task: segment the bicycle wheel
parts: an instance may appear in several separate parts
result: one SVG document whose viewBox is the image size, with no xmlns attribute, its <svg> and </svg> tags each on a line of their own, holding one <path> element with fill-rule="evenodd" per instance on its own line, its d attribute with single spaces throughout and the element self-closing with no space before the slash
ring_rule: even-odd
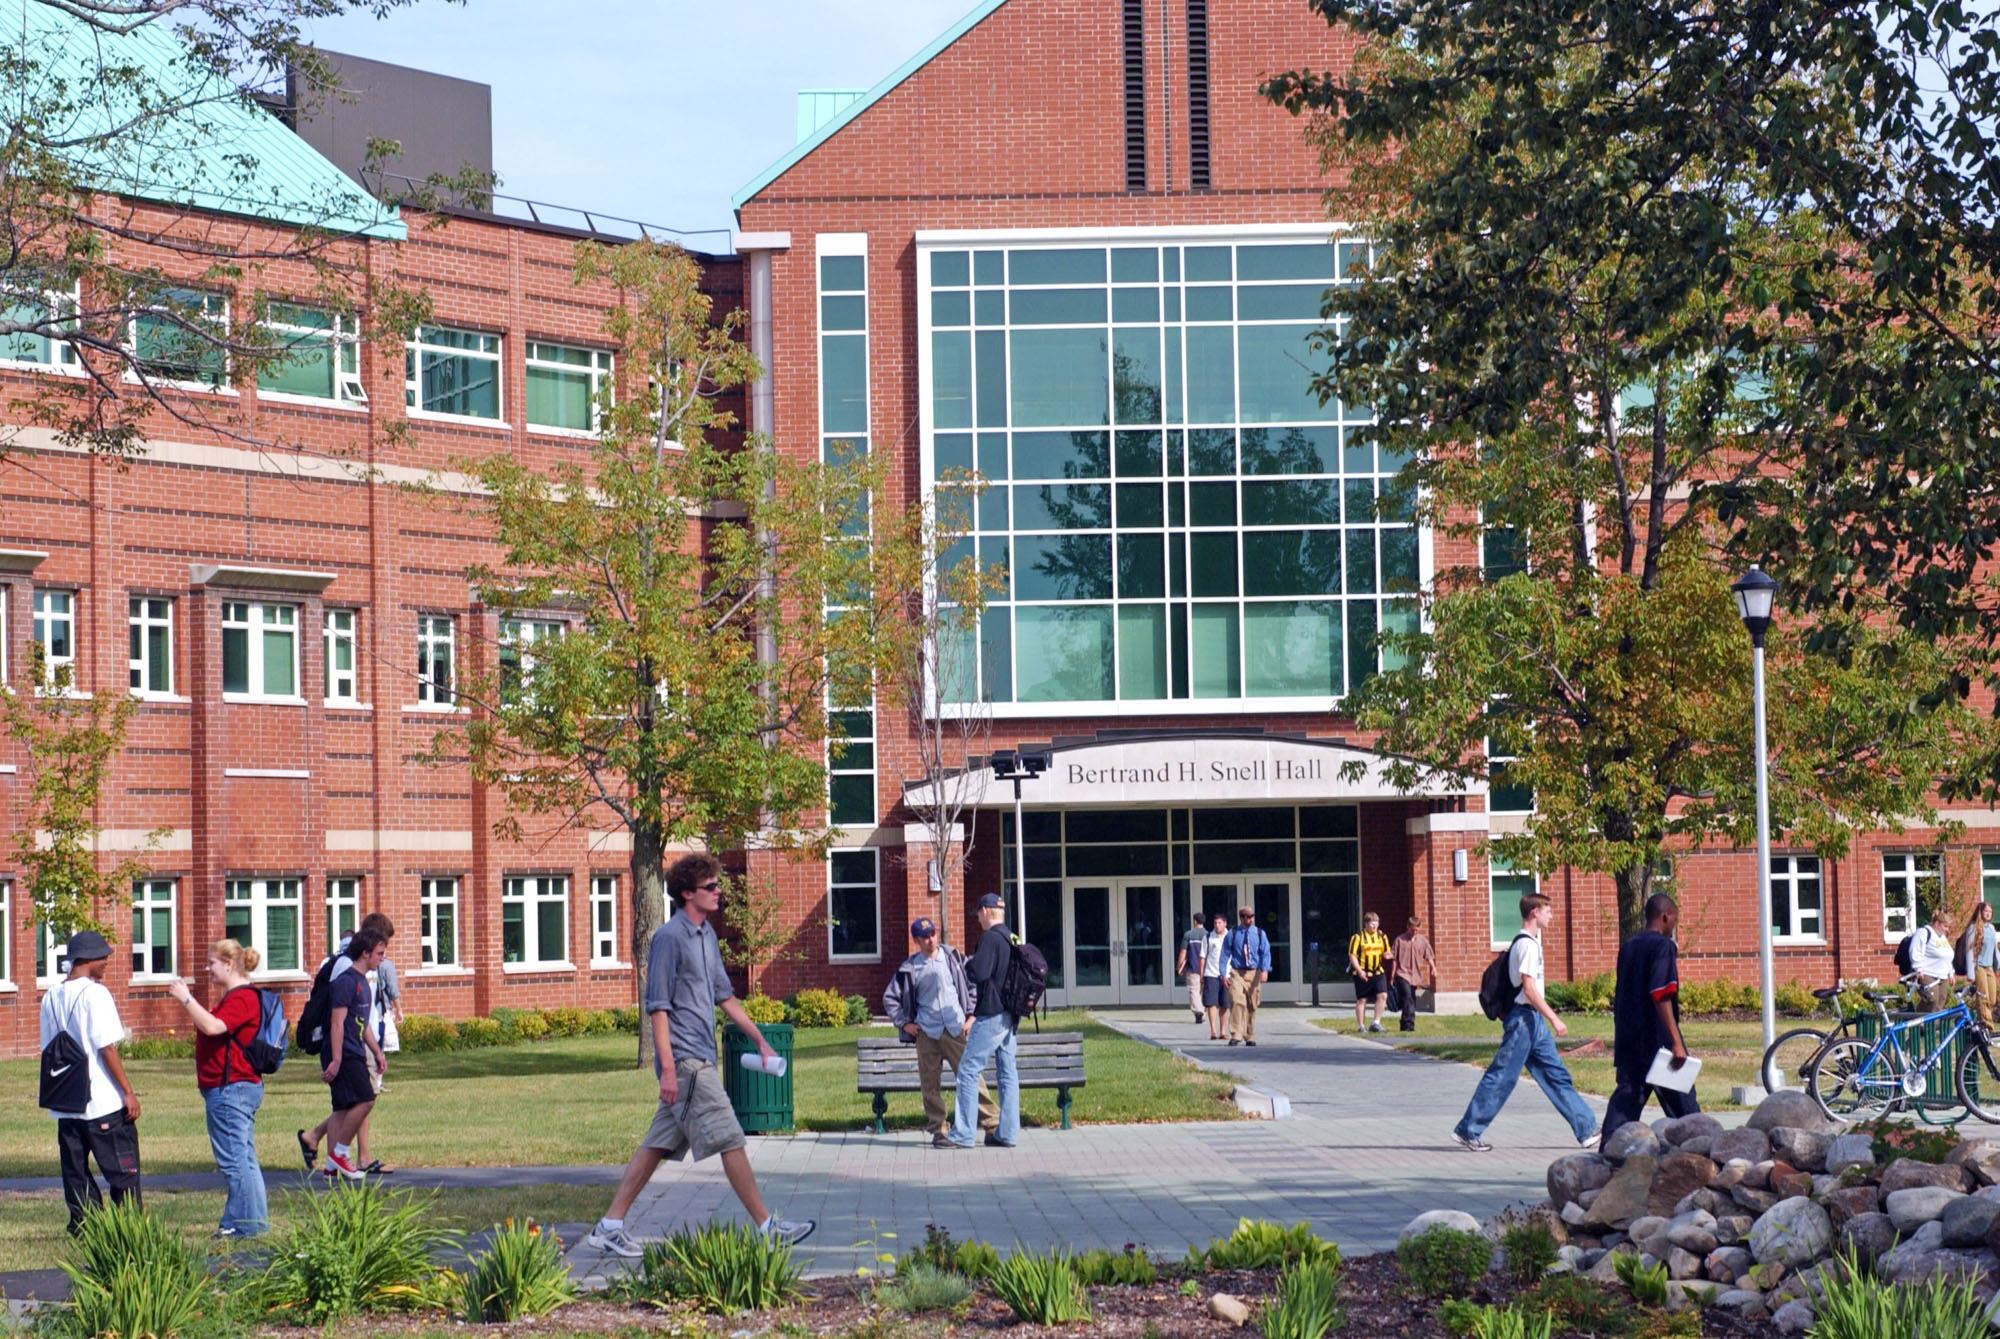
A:
<svg viewBox="0 0 2000 1339">
<path fill-rule="evenodd" d="M 1768 1093 L 1789 1089 L 1804 1090 L 1807 1086 L 1807 1072 L 1812 1060 L 1825 1045 L 1830 1035 L 1818 1028 L 1804 1027 L 1788 1031 L 1778 1036 L 1764 1054 L 1760 1070 L 1764 1089 Z"/>
<path fill-rule="evenodd" d="M 1957 1093 L 1960 1101 L 1972 1115 L 1989 1124 L 2000 1124 L 2000 1073 L 1985 1041 L 1968 1035 L 1963 1044 L 1963 1052 L 1957 1077 Z"/>
<path fill-rule="evenodd" d="M 1886 1049 L 1870 1063 L 1872 1045 L 1857 1038 L 1841 1038 L 1824 1047 L 1808 1067 L 1807 1086 L 1818 1106 L 1829 1118 L 1839 1120 L 1867 1120 L 1879 1117 L 1901 1096 L 1901 1072 L 1893 1054 Z"/>
</svg>

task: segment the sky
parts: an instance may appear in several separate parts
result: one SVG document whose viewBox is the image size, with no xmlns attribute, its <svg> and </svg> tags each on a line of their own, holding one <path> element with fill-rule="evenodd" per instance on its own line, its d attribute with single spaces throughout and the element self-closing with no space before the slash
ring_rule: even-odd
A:
<svg viewBox="0 0 2000 1339">
<path fill-rule="evenodd" d="M 378 21 L 365 13 L 315 23 L 311 38 L 324 48 L 486 83 L 492 87 L 494 153 L 500 193 L 605 212 L 678 229 L 730 228 L 730 196 L 793 146 L 796 93 L 803 88 L 866 88 L 875 84 L 972 8 L 974 0 L 599 0 L 418 0 Z"/>
</svg>

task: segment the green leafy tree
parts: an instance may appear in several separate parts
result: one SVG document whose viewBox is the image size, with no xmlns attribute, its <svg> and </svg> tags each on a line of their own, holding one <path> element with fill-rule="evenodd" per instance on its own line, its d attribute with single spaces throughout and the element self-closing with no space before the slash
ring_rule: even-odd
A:
<svg viewBox="0 0 2000 1339">
<path fill-rule="evenodd" d="M 1348 708 L 1377 737 L 1398 781 L 1491 779 L 1534 795 L 1524 831 L 1494 838 L 1495 854 L 1517 869 L 1580 868 L 1614 877 L 1621 932 L 1634 933 L 1663 855 L 1682 844 L 1750 840 L 1754 818 L 1748 643 L 1729 592 L 1739 498 L 1764 494 L 1810 450 L 1811 391 L 1785 317 L 1767 299 L 1835 244 L 1836 225 L 1804 210 L 1773 217 L 1762 168 L 1686 157 L 1657 189 L 1674 202 L 1697 196 L 1716 230 L 1738 240 L 1722 277 L 1684 249 L 1653 254 L 1676 239 L 1599 208 L 1520 220 L 1544 179 L 1573 170 L 1533 138 L 1498 135 L 1524 101 L 1591 115 L 1607 53 L 1588 47 L 1546 52 L 1533 82 L 1477 78 L 1488 34 L 1438 31 L 1425 5 L 1394 7 L 1400 26 L 1326 2 L 1379 37 L 1348 78 L 1285 76 L 1269 92 L 1295 106 L 1346 113 L 1316 125 L 1339 183 L 1329 204 L 1374 243 L 1372 269 L 1328 294 L 1330 364 L 1320 391 L 1377 408 L 1382 448 L 1407 462 L 1398 486 L 1440 537 L 1422 625 L 1385 637 L 1387 671 L 1364 685 Z M 1935 821 L 1934 787 L 1992 746 L 1993 732 L 1957 695 L 1973 648 L 1896 630 L 1885 606 L 1855 591 L 1844 606 L 1781 621 L 1770 646 L 1773 824 L 1795 841 L 1836 857 L 1853 831 Z M 1621 186 L 1604 194 L 1646 221 L 1648 144 L 1595 144 L 1598 169 Z"/>
<path fill-rule="evenodd" d="M 725 961 L 744 970 L 748 995 L 761 995 L 764 973 L 771 967 L 799 956 L 793 945 L 800 932 L 775 881 L 767 876 L 724 876 L 724 899 L 727 934 L 720 946 Z"/>
</svg>

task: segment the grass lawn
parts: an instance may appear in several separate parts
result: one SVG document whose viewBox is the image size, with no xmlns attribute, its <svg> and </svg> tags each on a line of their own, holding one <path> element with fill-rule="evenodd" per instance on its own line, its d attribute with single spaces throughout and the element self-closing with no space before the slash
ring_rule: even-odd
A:
<svg viewBox="0 0 2000 1339">
<path fill-rule="evenodd" d="M 392 1166 L 561 1165 L 623 1163 L 651 1117 L 658 1089 L 650 1072 L 632 1068 L 636 1040 L 617 1034 L 474 1050 L 391 1057 L 387 1088 L 370 1123 L 371 1153 Z M 1084 1031 L 1088 1085 L 1074 1094 L 1073 1120 L 1083 1123 L 1235 1119 L 1227 1081 L 1070 1011 L 1049 1016 L 1044 1028 Z M 143 1105 L 140 1127 L 142 1166 L 150 1173 L 213 1171 L 191 1059 L 126 1062 Z M 858 1035 L 887 1035 L 888 1029 L 837 1028 L 794 1031 L 795 1114 L 802 1129 L 859 1129 L 869 1118 L 870 1098 L 855 1091 L 854 1042 Z M 28 1100 L 37 1081 L 36 1060 L 0 1062 L 0 1090 L 17 1096 L 0 1106 L 0 1178 L 57 1174 L 50 1119 Z M 310 1063 L 294 1057 L 270 1080 L 258 1123 L 259 1157 L 267 1168 L 300 1167 L 293 1131 L 316 1124 L 326 1113 L 326 1090 Z M 1049 1126 L 1059 1121 L 1052 1089 L 1023 1093 L 1023 1123 Z M 915 1093 L 891 1097 L 890 1126 L 911 1129 L 921 1124 L 921 1104 Z"/>
<path fill-rule="evenodd" d="M 603 1212 L 610 1193 L 608 1187 L 549 1185 L 491 1188 L 462 1188 L 409 1192 L 421 1198 L 432 1196 L 430 1214 L 438 1225 L 465 1233 L 487 1228 L 510 1216 L 549 1224 L 592 1221 Z M 0 1192 L 0 1272 L 56 1268 L 65 1235 L 66 1211 L 59 1191 L 24 1193 Z M 145 1191 L 147 1213 L 164 1219 L 191 1237 L 206 1240 L 217 1224 L 224 1196 L 220 1191 Z M 273 1231 L 281 1233 L 290 1222 L 295 1192 L 273 1192 L 270 1203 Z M 246 1250 L 265 1249 L 269 1241 L 232 1244 Z"/>
<path fill-rule="evenodd" d="M 1757 1021 L 1718 1021 L 1690 1017 L 1681 1026 L 1691 1054 L 1704 1061 L 1697 1091 L 1705 1110 L 1742 1109 L 1727 1100 L 1731 1087 L 1755 1084 L 1763 1049 L 1761 1027 Z M 1420 1015 L 1415 1034 L 1396 1032 L 1396 1019 L 1390 1014 L 1378 1039 L 1405 1050 L 1484 1067 L 1490 1060 L 1500 1033 L 1500 1024 L 1481 1015 L 1461 1016 Z M 1613 1090 L 1612 1021 L 1608 1015 L 1565 1014 L 1570 1036 L 1558 1044 L 1565 1050 L 1565 1061 L 1579 1090 L 1607 1098 Z M 1315 1020 L 1316 1025 L 1351 1035 L 1355 1029 L 1350 1018 L 1342 1020 Z M 1602 1054 L 1572 1054 L 1574 1048 L 1592 1039 L 1603 1042 Z M 1780 1019 L 1780 1032 L 1808 1020 Z"/>
</svg>

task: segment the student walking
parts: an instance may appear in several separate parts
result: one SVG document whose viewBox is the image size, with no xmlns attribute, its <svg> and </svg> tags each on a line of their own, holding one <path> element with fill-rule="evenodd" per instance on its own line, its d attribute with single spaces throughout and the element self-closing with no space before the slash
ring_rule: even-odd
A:
<svg viewBox="0 0 2000 1339">
<path fill-rule="evenodd" d="M 1976 904 L 1968 933 L 1966 960 L 1976 985 L 1976 1000 L 1979 1022 L 1989 1033 L 1995 1028 L 1995 1005 L 2000 1002 L 2000 930 L 1995 930 L 1993 905 L 1982 900 Z"/>
<path fill-rule="evenodd" d="M 1185 933 L 1176 961 L 1175 972 L 1184 977 L 1188 991 L 1188 1001 L 1196 1023 L 1202 1022 L 1205 1015 L 1201 992 L 1203 953 L 1207 935 L 1204 918 L 1198 911 L 1193 914 L 1190 929 Z"/>
<path fill-rule="evenodd" d="M 1640 1118 L 1649 1096 L 1657 1096 L 1664 1115 L 1675 1119 L 1701 1110 L 1693 1093 L 1651 1086 L 1645 1079 L 1662 1047 L 1670 1051 L 1672 1068 L 1680 1069 L 1688 1055 L 1679 1024 L 1677 946 L 1673 937 L 1678 918 L 1678 906 L 1670 895 L 1656 892 L 1645 904 L 1645 929 L 1622 944 L 1617 963 L 1613 1006 L 1615 1086 L 1600 1130 L 1607 1138 L 1623 1124 Z"/>
<path fill-rule="evenodd" d="M 322 1075 L 329 1086 L 331 1115 L 319 1128 L 332 1146 L 326 1157 L 326 1175 L 358 1181 L 368 1175 L 354 1159 L 354 1144 L 375 1102 L 381 1074 L 387 1069 L 377 1040 L 367 1028 L 372 996 L 366 974 L 378 966 L 387 943 L 366 926 L 354 934 L 342 956 L 353 965 L 343 972 L 336 962 L 328 983 L 329 1017 Z"/>
<path fill-rule="evenodd" d="M 112 1202 L 142 1204 L 137 1125 L 142 1109 L 115 1047 L 126 1035 L 113 995 L 102 983 L 110 956 L 109 944 L 95 931 L 81 931 L 69 938 L 66 953 L 70 966 L 64 980 L 44 994 L 39 1016 L 41 1049 L 46 1050 L 59 1034 L 66 1034 L 84 1051 L 88 1074 L 88 1103 L 79 1111 L 54 1110 L 62 1186 L 68 1213 L 68 1232 L 76 1234 L 86 1210 L 102 1205 L 102 1195 L 88 1165 L 93 1158 L 109 1187 Z"/>
<path fill-rule="evenodd" d="M 1228 989 L 1230 998 L 1229 1045 L 1243 1044 L 1255 1048 L 1255 1020 L 1261 997 L 1261 986 L 1269 980 L 1271 957 L 1268 935 L 1254 924 L 1255 909 L 1245 906 L 1238 909 L 1238 927 L 1227 935 L 1223 950 L 1228 969 Z"/>
<path fill-rule="evenodd" d="M 666 889 L 679 907 L 653 935 L 649 949 L 644 1008 L 655 1046 L 659 1102 L 651 1124 L 626 1167 L 607 1212 L 585 1240 L 590 1247 L 632 1260 L 644 1253 L 625 1229 L 624 1217 L 664 1158 L 720 1156 L 726 1179 L 752 1221 L 767 1239 L 794 1245 L 809 1237 L 816 1225 L 813 1220 L 786 1220 L 767 1210 L 745 1151 L 745 1138 L 718 1073 L 715 1015 L 718 1006 L 769 1063 L 776 1055 L 734 993 L 722 960 L 713 921 L 721 906 L 720 865 L 707 855 L 689 854 L 666 871 Z"/>
<path fill-rule="evenodd" d="M 1211 928 L 1204 940 L 1201 968 L 1201 997 L 1209 1027 L 1209 1040 L 1224 1040 L 1227 1036 L 1227 1013 L 1229 1005 L 1226 987 L 1227 956 L 1224 948 L 1227 938 L 1226 918 L 1218 912 L 1213 918 Z"/>
<path fill-rule="evenodd" d="M 1940 904 L 1931 912 L 1928 924 L 1915 931 L 1911 938 L 1911 957 L 1918 992 L 1925 1008 L 1932 1011 L 1940 1011 L 1950 1007 L 1952 986 L 1955 980 L 1951 915 L 1947 908 Z"/>
<path fill-rule="evenodd" d="M 948 1141 L 950 1114 L 941 1092 L 941 1073 L 948 1068 L 955 1075 L 971 1029 L 974 1001 L 963 955 L 956 948 L 940 945 L 935 921 L 921 917 L 911 924 L 910 935 L 917 948 L 894 974 L 883 996 L 884 1012 L 906 1042 L 915 1044 L 926 1125 L 937 1147 Z M 982 1077 L 979 1081 L 979 1123 L 988 1134 L 998 1129 L 999 1109 Z"/>
<path fill-rule="evenodd" d="M 1507 954 L 1507 978 L 1515 990 L 1511 1006 L 1503 1019 L 1501 1041 L 1452 1135 L 1456 1143 L 1471 1152 L 1487 1152 L 1493 1147 L 1481 1137 L 1507 1102 L 1517 1084 L 1524 1064 L 1556 1109 L 1568 1121 L 1581 1147 L 1594 1150 L 1599 1144 L 1594 1118 L 1578 1094 L 1553 1040 L 1567 1035 L 1567 1026 L 1545 1002 L 1542 934 L 1554 917 L 1551 899 L 1537 891 L 1519 899 L 1524 928 L 1515 938 Z"/>
<path fill-rule="evenodd" d="M 195 1069 L 204 1105 L 206 1127 L 216 1164 L 225 1181 L 226 1195 L 216 1236 L 225 1238 L 261 1236 L 269 1227 L 266 1188 L 255 1146 L 255 1118 L 265 1096 L 261 1077 L 248 1061 L 247 1050 L 262 1024 L 262 994 L 249 981 L 260 959 L 258 952 L 226 937 L 212 947 L 208 964 L 210 978 L 222 992 L 212 1013 L 195 998 L 184 980 L 170 982 L 169 993 L 185 1008 L 195 1028 Z"/>
<path fill-rule="evenodd" d="M 1391 1006 L 1398 1009 L 1400 1017 L 1399 1030 L 1405 1032 L 1415 1031 L 1419 993 L 1435 989 L 1435 960 L 1432 945 L 1422 931 L 1422 918 L 1413 914 L 1407 921 L 1405 931 L 1391 943 L 1389 959 Z"/>
<path fill-rule="evenodd" d="M 384 998 L 388 991 L 401 998 L 394 969 L 386 954 L 396 931 L 390 918 L 382 912 L 372 912 L 363 918 L 358 929 L 367 931 L 383 946 L 379 965 L 373 969 L 358 968 L 351 951 L 354 935 L 340 940 L 320 969 L 329 970 L 329 982 L 346 973 L 358 971 L 369 979 L 369 1007 L 365 1023 L 366 1034 L 375 1044 L 361 1048 L 372 1092 L 378 1099 L 386 1079 L 386 1054 L 399 1048 L 399 1034 L 390 1033 L 386 1021 L 391 1017 L 400 1023 L 401 1003 L 394 1003 L 393 1014 L 384 1011 L 390 1007 Z M 353 1161 L 365 1175 L 389 1175 L 394 1170 L 370 1155 L 368 1116 L 372 1116 L 372 1102 L 367 1115 L 353 1135 Z M 318 1151 L 329 1132 L 331 1117 L 309 1130 L 295 1134 L 308 1172 L 318 1161 Z M 397 1046 L 386 1044 L 392 1034 L 398 1037 Z"/>
<path fill-rule="evenodd" d="M 1388 990 L 1387 960 L 1390 946 L 1387 937 L 1380 932 L 1380 916 L 1374 912 L 1364 914 L 1362 930 L 1351 936 L 1348 948 L 1348 967 L 1354 983 L 1356 1028 L 1361 1031 L 1364 1023 L 1364 1013 L 1369 1003 L 1373 1003 L 1373 1020 L 1369 1030 L 1380 1034 L 1384 999 Z"/>
<path fill-rule="evenodd" d="M 977 1084 L 988 1062 L 994 1063 L 999 1091 L 999 1120 L 997 1128 L 984 1136 L 986 1146 L 1014 1148 L 1020 1134 L 1019 1081 L 1016 1059 L 1016 1030 L 1019 1022 L 1006 1009 L 1001 995 L 1013 955 L 1013 944 L 1004 924 L 1004 902 L 998 893 L 987 893 L 978 900 L 978 916 L 983 934 L 967 967 L 967 978 L 976 991 L 975 1016 L 958 1066 L 955 1113 L 944 1147 L 972 1148 Z"/>
</svg>

